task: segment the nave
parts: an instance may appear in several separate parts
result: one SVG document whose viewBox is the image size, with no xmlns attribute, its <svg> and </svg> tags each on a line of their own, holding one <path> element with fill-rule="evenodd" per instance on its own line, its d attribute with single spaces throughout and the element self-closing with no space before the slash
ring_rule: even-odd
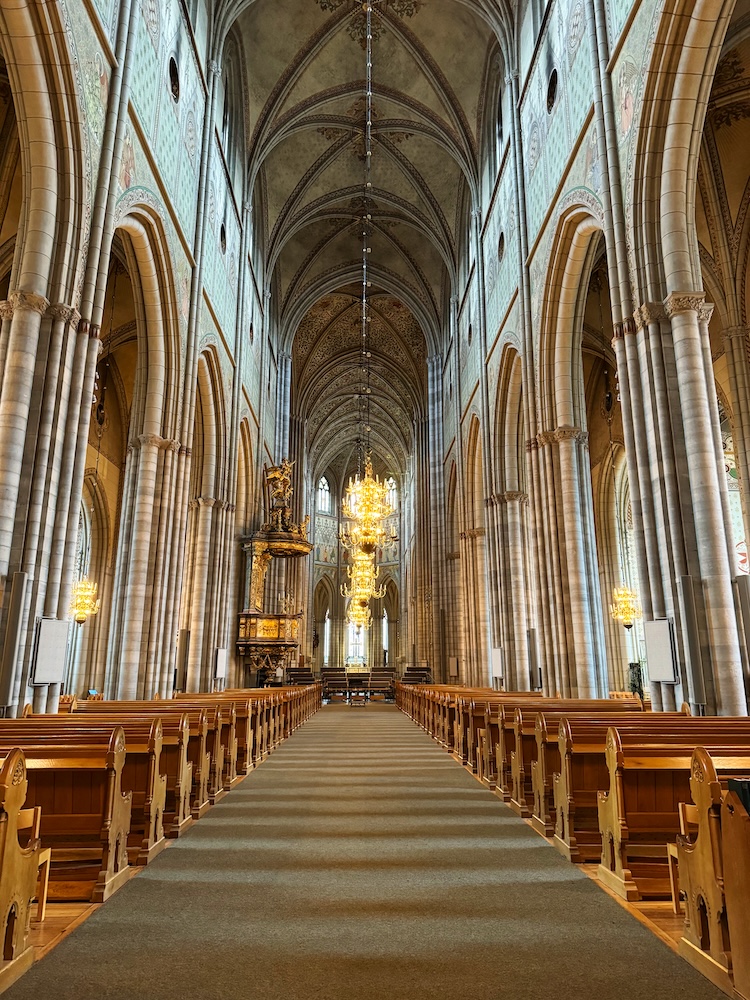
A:
<svg viewBox="0 0 750 1000">
<path fill-rule="evenodd" d="M 306 1000 L 487 998 L 579 1000 L 650 1000 L 678 996 L 683 1000 L 717 1000 L 724 995 L 670 950 L 527 826 L 393 706 L 373 704 L 362 710 L 330 705 L 315 714 L 187 833 L 120 890 L 6 993 L 5 1000 L 194 1000 Z"/>
</svg>

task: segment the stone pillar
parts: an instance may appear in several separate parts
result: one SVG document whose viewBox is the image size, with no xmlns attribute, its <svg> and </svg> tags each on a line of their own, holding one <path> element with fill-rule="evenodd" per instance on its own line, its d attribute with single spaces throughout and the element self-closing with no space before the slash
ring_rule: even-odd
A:
<svg viewBox="0 0 750 1000">
<path fill-rule="evenodd" d="M 709 637 L 714 668 L 713 672 L 718 715 L 745 714 L 747 710 L 735 609 L 726 539 L 726 531 L 718 471 L 718 459 L 711 415 L 717 400 L 708 396 L 704 354 L 699 314 L 705 301 L 702 293 L 672 292 L 665 301 L 665 309 L 671 322 L 683 425 L 688 443 L 687 463 Z"/>
<path fill-rule="evenodd" d="M 121 639 L 119 670 L 117 676 L 117 697 L 124 700 L 133 699 L 143 695 L 140 666 L 144 651 L 144 634 L 146 623 L 146 600 L 149 583 L 148 574 L 152 535 L 153 511 L 158 452 L 160 439 L 152 435 L 141 435 L 134 444 L 134 451 L 136 469 L 131 538 L 127 555 L 127 569 L 122 616 Z"/>
</svg>

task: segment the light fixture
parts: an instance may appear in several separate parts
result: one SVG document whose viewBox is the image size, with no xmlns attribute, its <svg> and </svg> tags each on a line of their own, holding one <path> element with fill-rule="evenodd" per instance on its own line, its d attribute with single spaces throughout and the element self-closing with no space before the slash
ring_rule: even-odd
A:
<svg viewBox="0 0 750 1000">
<path fill-rule="evenodd" d="M 90 581 L 86 576 L 76 582 L 73 586 L 71 597 L 70 612 L 75 622 L 80 625 L 84 624 L 88 617 L 98 614 L 100 608 L 100 601 L 97 596 L 98 586 L 96 582 Z"/>
<path fill-rule="evenodd" d="M 614 587 L 613 594 L 613 602 L 610 608 L 612 618 L 622 624 L 625 629 L 631 629 L 636 621 L 642 618 L 642 610 L 639 604 L 636 592 L 626 587 Z"/>
</svg>

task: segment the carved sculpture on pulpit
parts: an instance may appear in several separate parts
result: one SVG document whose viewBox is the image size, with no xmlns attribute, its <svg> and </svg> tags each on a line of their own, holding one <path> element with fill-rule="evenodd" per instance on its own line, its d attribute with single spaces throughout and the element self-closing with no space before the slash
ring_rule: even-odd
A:
<svg viewBox="0 0 750 1000">
<path fill-rule="evenodd" d="M 293 493 L 292 474 L 294 462 L 284 458 L 279 465 L 266 468 L 265 477 L 270 505 L 267 516 L 259 531 L 245 541 L 244 548 L 251 558 L 249 568 L 248 609 L 240 613 L 237 646 L 238 652 L 247 659 L 247 665 L 256 672 L 258 678 L 269 670 L 287 666 L 298 647 L 298 630 L 303 611 L 295 611 L 293 598 L 288 594 L 282 604 L 281 613 L 264 612 L 264 596 L 267 571 L 273 558 L 298 558 L 309 555 L 313 544 L 307 540 L 308 515 L 298 523 L 293 520 L 291 501 Z"/>
</svg>

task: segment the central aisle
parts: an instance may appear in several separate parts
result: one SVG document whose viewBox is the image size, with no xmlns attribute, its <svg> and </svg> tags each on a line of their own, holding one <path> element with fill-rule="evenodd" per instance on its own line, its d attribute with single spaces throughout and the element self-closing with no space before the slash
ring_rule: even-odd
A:
<svg viewBox="0 0 750 1000">
<path fill-rule="evenodd" d="M 384 1000 L 526 1000 L 720 1000 L 722 995 L 553 849 L 394 707 L 373 705 L 363 709 L 333 706 L 322 709 L 179 841 L 127 885 L 7 992 L 3 1000 Z"/>
</svg>

